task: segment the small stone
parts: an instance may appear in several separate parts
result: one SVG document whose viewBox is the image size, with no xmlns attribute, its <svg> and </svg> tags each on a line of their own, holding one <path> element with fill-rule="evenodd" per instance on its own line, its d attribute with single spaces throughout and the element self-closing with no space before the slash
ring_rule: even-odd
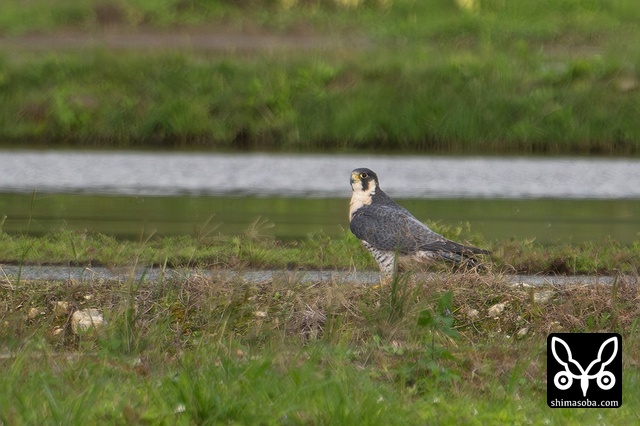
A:
<svg viewBox="0 0 640 426">
<path fill-rule="evenodd" d="M 259 318 L 263 318 L 267 317 L 267 313 L 264 311 L 256 311 L 255 314 L 255 316 Z"/>
<path fill-rule="evenodd" d="M 624 77 L 616 79 L 616 85 L 617 89 L 621 92 L 627 92 L 635 90 L 639 87 L 639 83 L 637 79 L 633 77 Z"/>
<path fill-rule="evenodd" d="M 58 318 L 61 317 L 68 315 L 69 311 L 69 303 L 66 301 L 56 301 L 53 305 L 53 310 L 54 316 Z"/>
<path fill-rule="evenodd" d="M 529 288 L 533 287 L 532 285 L 524 282 L 517 282 L 509 285 L 513 286 L 511 287 L 522 288 Z"/>
<path fill-rule="evenodd" d="M 71 326 L 74 333 L 79 335 L 82 334 L 91 334 L 96 329 L 102 326 L 106 323 L 102 314 L 98 309 L 90 309 L 80 310 L 73 313 L 71 320 Z"/>
<path fill-rule="evenodd" d="M 521 329 L 516 333 L 516 338 L 521 338 L 525 336 L 528 332 L 529 330 L 530 329 L 526 327 Z"/>
<path fill-rule="evenodd" d="M 552 321 L 549 325 L 549 332 L 562 332 L 563 330 L 563 328 L 559 321 Z"/>
<path fill-rule="evenodd" d="M 504 311 L 506 304 L 504 303 L 498 303 L 489 308 L 488 313 L 489 316 L 494 317 L 498 316 Z"/>
<path fill-rule="evenodd" d="M 29 311 L 27 317 L 28 315 L 28 319 L 34 319 L 38 316 L 41 315 L 45 315 L 45 313 L 41 308 L 37 307 L 31 307 Z"/>
<path fill-rule="evenodd" d="M 467 317 L 470 319 L 476 319 L 479 315 L 479 311 L 476 309 L 468 309 L 466 313 Z"/>
<path fill-rule="evenodd" d="M 539 291 L 541 292 L 536 292 L 533 297 L 534 303 L 539 303 L 541 304 L 546 303 L 552 299 L 555 295 L 555 291 Z"/>
<path fill-rule="evenodd" d="M 55 327 L 52 332 L 53 336 L 57 336 L 63 333 L 64 331 L 64 327 Z"/>
</svg>

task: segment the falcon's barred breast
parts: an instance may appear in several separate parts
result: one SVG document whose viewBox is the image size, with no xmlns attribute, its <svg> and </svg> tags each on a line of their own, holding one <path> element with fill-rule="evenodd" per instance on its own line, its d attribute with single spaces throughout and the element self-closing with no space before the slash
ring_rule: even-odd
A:
<svg viewBox="0 0 640 426">
<path fill-rule="evenodd" d="M 399 205 L 384 192 L 380 188 L 377 175 L 371 170 L 366 168 L 359 168 L 352 171 L 350 180 L 353 192 L 350 204 L 350 230 L 373 255 L 381 270 L 388 277 L 393 276 L 396 265 L 396 258 L 408 256 L 413 260 L 421 261 L 428 260 L 443 260 L 471 266 L 477 266 L 475 255 L 491 253 L 489 251 L 453 242 L 433 231 L 417 219 L 407 210 Z"/>
</svg>

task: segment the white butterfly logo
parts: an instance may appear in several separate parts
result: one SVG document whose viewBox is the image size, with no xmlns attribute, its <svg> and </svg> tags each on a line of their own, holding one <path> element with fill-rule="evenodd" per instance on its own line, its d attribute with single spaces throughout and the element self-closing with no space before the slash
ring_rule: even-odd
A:
<svg viewBox="0 0 640 426">
<path fill-rule="evenodd" d="M 572 386 L 574 379 L 579 379 L 584 398 L 585 397 L 589 386 L 589 380 L 595 379 L 599 388 L 603 390 L 609 390 L 615 385 L 616 379 L 612 372 L 605 371 L 605 367 L 611 363 L 617 354 L 618 348 L 618 341 L 616 337 L 612 337 L 603 342 L 599 349 L 597 357 L 585 370 L 573 357 L 572 353 L 566 342 L 559 338 L 554 336 L 551 341 L 551 347 L 553 355 L 557 362 L 563 366 L 565 370 L 557 373 L 554 377 L 554 385 L 561 390 L 565 390 Z M 602 361 L 602 357 L 605 347 L 611 343 L 613 344 L 613 352 L 610 358 L 605 362 Z M 555 348 L 558 344 L 563 346 L 568 356 L 568 361 L 562 361 Z M 581 374 L 576 375 L 569 370 L 569 363 L 573 364 L 577 367 Z M 589 374 L 592 368 L 598 363 L 602 363 L 599 370 L 594 374 Z"/>
</svg>

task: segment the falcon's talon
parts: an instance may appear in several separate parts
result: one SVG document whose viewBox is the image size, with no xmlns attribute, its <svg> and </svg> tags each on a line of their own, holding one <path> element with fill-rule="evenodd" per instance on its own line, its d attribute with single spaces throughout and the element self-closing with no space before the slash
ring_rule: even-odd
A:
<svg viewBox="0 0 640 426">
<path fill-rule="evenodd" d="M 417 219 L 407 210 L 399 205 L 380 188 L 377 174 L 368 168 L 359 168 L 352 171 L 350 180 L 353 192 L 350 204 L 350 229 L 355 236 L 360 239 L 363 245 L 374 257 L 382 273 L 387 277 L 394 277 L 396 270 L 397 257 L 408 257 L 413 261 L 444 260 L 477 268 L 478 264 L 475 255 L 491 253 L 489 251 L 470 246 L 466 246 L 449 240 L 433 231 Z"/>
</svg>

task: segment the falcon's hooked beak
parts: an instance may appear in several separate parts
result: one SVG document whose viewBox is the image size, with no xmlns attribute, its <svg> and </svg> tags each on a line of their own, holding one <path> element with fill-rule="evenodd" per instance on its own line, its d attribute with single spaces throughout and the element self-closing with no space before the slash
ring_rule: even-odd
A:
<svg viewBox="0 0 640 426">
<path fill-rule="evenodd" d="M 353 171 L 351 175 L 350 182 L 353 191 L 356 192 L 361 192 L 366 191 L 367 188 L 365 186 L 366 184 L 362 179 L 359 172 L 355 171 Z"/>
<path fill-rule="evenodd" d="M 353 171 L 351 175 L 350 182 L 351 185 L 353 186 L 355 183 L 360 182 L 361 184 L 361 180 L 359 176 L 359 173 L 355 171 Z"/>
</svg>

